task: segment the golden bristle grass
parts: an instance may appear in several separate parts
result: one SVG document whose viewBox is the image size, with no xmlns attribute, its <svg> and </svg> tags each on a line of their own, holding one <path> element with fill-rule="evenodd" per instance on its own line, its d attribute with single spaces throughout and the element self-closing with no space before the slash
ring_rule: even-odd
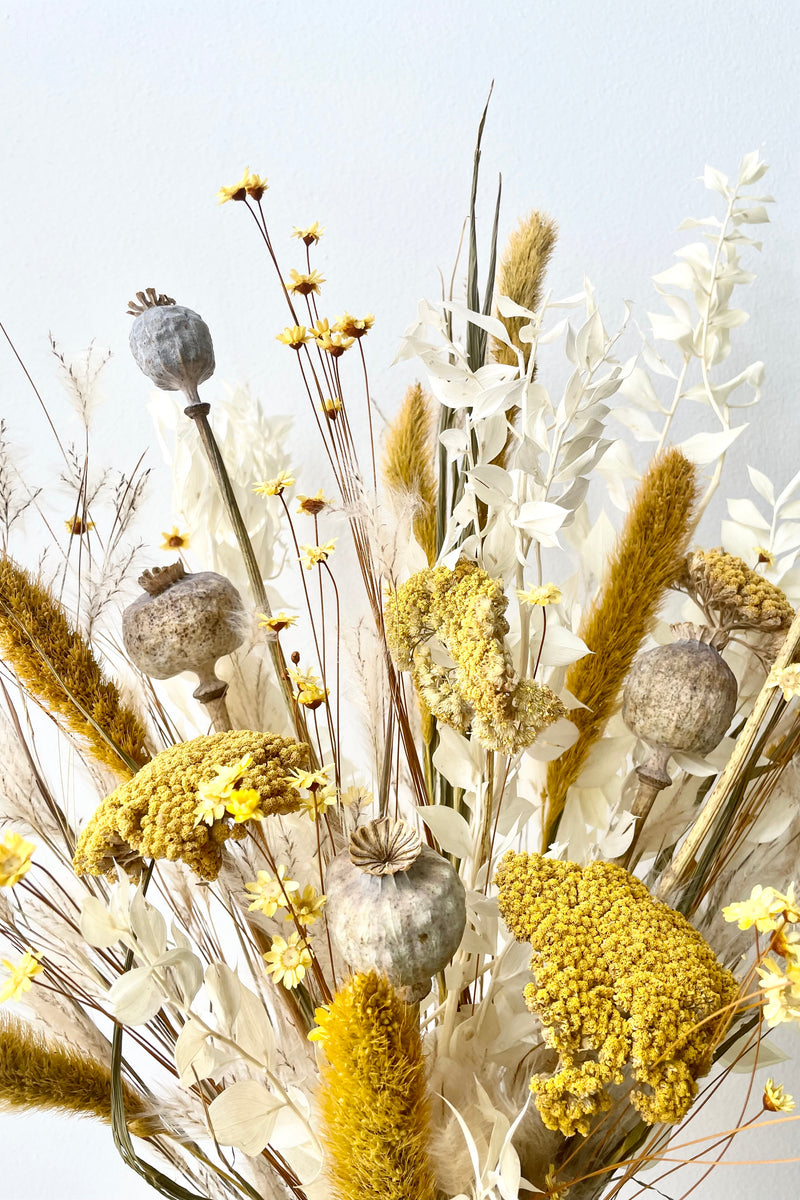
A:
<svg viewBox="0 0 800 1200">
<path fill-rule="evenodd" d="M 77 1115 L 92 1116 L 111 1124 L 111 1072 L 109 1066 L 67 1044 L 47 1041 L 23 1021 L 0 1013 L 0 1109 L 42 1109 Z M 127 1084 L 123 1084 L 126 1112 L 132 1119 L 132 1130 L 147 1137 L 148 1118 L 141 1119 L 145 1106 L 139 1094 Z"/>
<path fill-rule="evenodd" d="M 409 499 L 413 505 L 413 533 L 426 555 L 429 566 L 436 560 L 436 482 L 434 472 L 434 454 L 433 401 L 418 382 L 409 387 L 399 410 L 386 435 L 382 468 L 384 483 L 389 490 Z"/>
<path fill-rule="evenodd" d="M 498 293 L 535 312 L 542 300 L 544 275 L 557 239 L 557 227 L 554 221 L 544 213 L 534 211 L 521 220 L 518 227 L 510 236 L 503 255 L 498 274 L 497 287 Z M 520 341 L 518 332 L 527 319 L 515 317 L 500 317 L 514 345 L 522 352 L 527 367 L 531 346 Z M 512 366 L 517 366 L 517 357 L 510 348 L 499 342 L 493 344 L 494 361 Z"/>
<path fill-rule="evenodd" d="M 324 1127 L 323 1139 L 330 1156 L 329 1169 L 333 1197 L 342 1200 L 434 1200 L 436 1189 L 428 1155 L 429 1119 L 425 1074 L 416 1007 L 404 1004 L 386 979 L 372 972 L 353 977 L 336 993 L 328 1012 L 318 1010 L 322 1027 L 316 1035 L 324 1050 L 319 1101 Z"/>
<path fill-rule="evenodd" d="M 653 459 L 634 497 L 622 531 L 610 559 L 600 593 L 585 614 L 578 631 L 592 653 L 572 665 L 566 673 L 565 687 L 587 707 L 570 711 L 570 719 L 579 727 L 580 735 L 572 747 L 548 765 L 543 850 L 551 842 L 570 787 L 577 780 L 591 750 L 617 706 L 620 690 L 644 637 L 651 632 L 666 589 L 679 577 L 692 529 L 698 490 L 695 466 L 677 449 L 670 449 Z"/>
<path fill-rule="evenodd" d="M 138 715 L 123 703 L 116 685 L 105 678 L 89 643 L 72 625 L 65 611 L 46 586 L 9 558 L 4 556 L 0 561 L 0 655 L 11 667 L 26 690 L 54 716 L 61 717 L 67 729 L 81 738 L 91 756 L 122 776 L 129 777 L 150 758 L 145 746 L 146 730 Z"/>
</svg>

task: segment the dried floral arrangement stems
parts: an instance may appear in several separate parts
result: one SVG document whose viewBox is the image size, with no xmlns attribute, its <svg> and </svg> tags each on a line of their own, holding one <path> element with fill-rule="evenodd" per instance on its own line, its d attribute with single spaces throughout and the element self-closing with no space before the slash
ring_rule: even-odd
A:
<svg viewBox="0 0 800 1200">
<path fill-rule="evenodd" d="M 248 215 L 287 308 L 276 352 L 295 356 L 298 387 L 328 462 L 324 485 L 286 451 L 290 422 L 265 411 L 246 390 L 219 395 L 211 329 L 195 311 L 148 287 L 129 305 L 133 357 L 158 391 L 152 413 L 174 482 L 172 526 L 144 548 L 132 542 L 145 480 L 140 460 L 129 475 L 96 477 L 89 449 L 93 358 L 76 367 L 53 345 L 84 428 L 82 451 L 57 440 L 71 497 L 57 551 L 31 571 L 20 534 L 43 509 L 39 494 L 11 470 L 8 431 L 0 424 L 0 939 L 0 1108 L 53 1108 L 106 1121 L 124 1161 L 163 1196 L 299 1200 L 600 1200 L 635 1185 L 687 1196 L 726 1153 L 737 1130 L 788 1118 L 795 1104 L 778 1081 L 752 1087 L 771 1027 L 800 1019 L 800 911 L 792 880 L 800 822 L 799 473 L 781 489 L 751 466 L 754 498 L 730 498 L 722 529 L 707 536 L 702 518 L 721 480 L 726 451 L 743 430 L 736 408 L 758 401 L 763 363 L 732 367 L 732 334 L 747 315 L 731 299 L 747 283 L 770 198 L 757 190 L 766 164 L 747 154 L 734 181 L 708 167 L 703 181 L 721 200 L 721 215 L 683 223 L 695 238 L 655 280 L 660 304 L 644 340 L 624 321 L 609 333 L 588 280 L 580 294 L 556 300 L 545 276 L 556 249 L 556 222 L 540 211 L 524 216 L 498 255 L 499 195 L 485 279 L 480 280 L 476 229 L 480 135 L 472 180 L 465 297 L 421 304 L 398 357 L 417 360 L 419 375 L 379 438 L 364 345 L 374 317 L 326 314 L 318 221 L 292 230 L 300 260 L 287 273 L 269 215 L 267 180 L 249 170 L 217 198 Z M 735 1129 L 697 1142 L 691 1122 L 736 1066 L 751 1071 Z M 705 406 L 702 430 L 675 444 L 676 416 L 688 400 Z M 53 773 L 53 738 L 69 769 Z"/>
</svg>

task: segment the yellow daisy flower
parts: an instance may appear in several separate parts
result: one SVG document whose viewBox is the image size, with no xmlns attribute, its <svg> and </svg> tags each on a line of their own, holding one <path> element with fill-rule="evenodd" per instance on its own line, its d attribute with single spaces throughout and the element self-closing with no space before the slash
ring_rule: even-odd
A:
<svg viewBox="0 0 800 1200">
<path fill-rule="evenodd" d="M 64 521 L 65 528 L 70 536 L 80 536 L 95 529 L 94 522 L 85 520 L 76 515 L 71 518 Z"/>
<path fill-rule="evenodd" d="M 303 808 L 311 821 L 316 821 L 320 816 L 324 816 L 328 807 L 336 806 L 338 802 L 338 793 L 334 785 L 327 786 L 312 790 L 308 796 L 302 798 Z"/>
<path fill-rule="evenodd" d="M 800 696 L 800 663 L 795 663 L 781 668 L 772 667 L 766 682 L 766 686 L 781 689 L 784 701 L 788 702 L 794 697 Z"/>
<path fill-rule="evenodd" d="M 341 412 L 343 407 L 341 399 L 337 397 L 324 399 L 319 406 L 324 415 L 331 420 L 335 420 L 339 412 Z"/>
<path fill-rule="evenodd" d="M 784 1112 L 788 1113 L 794 1110 L 795 1104 L 791 1095 L 785 1094 L 782 1085 L 775 1084 L 772 1079 L 768 1079 L 765 1086 L 762 1102 L 764 1110 L 772 1112 Z"/>
<path fill-rule="evenodd" d="M 305 940 L 301 941 L 299 933 L 295 932 L 286 940 L 279 936 L 274 936 L 271 950 L 263 955 L 267 973 L 271 975 L 276 984 L 282 982 L 287 989 L 293 989 L 301 982 L 312 962 L 311 953 Z"/>
<path fill-rule="evenodd" d="M 374 316 L 368 313 L 364 318 L 358 319 L 347 312 L 338 318 L 333 327 L 334 331 L 354 339 L 358 339 L 364 336 L 372 327 L 374 323 Z"/>
<path fill-rule="evenodd" d="M 317 771 L 308 771 L 295 769 L 286 777 L 286 781 L 294 788 L 298 790 L 310 790 L 319 787 L 326 787 L 329 782 L 328 772 L 331 768 L 325 767 Z"/>
<path fill-rule="evenodd" d="M 44 969 L 39 961 L 41 954 L 28 949 L 16 965 L 7 959 L 0 960 L 9 973 L 9 977 L 0 987 L 0 1005 L 9 1000 L 17 1000 L 32 987 L 32 979 Z"/>
<path fill-rule="evenodd" d="M 755 885 L 748 900 L 731 904 L 722 908 L 722 915 L 727 922 L 738 922 L 738 928 L 745 931 L 754 925 L 759 932 L 776 930 L 783 921 L 783 915 L 788 899 L 770 887 L 764 888 L 760 885 Z"/>
<path fill-rule="evenodd" d="M 517 589 L 516 594 L 519 601 L 524 604 L 544 607 L 562 602 L 562 593 L 558 586 L 553 583 L 548 583 L 542 586 L 531 586 L 527 590 Z"/>
<path fill-rule="evenodd" d="M 7 831 L 0 841 L 0 887 L 12 887 L 21 880 L 30 868 L 32 855 L 35 849 L 35 844 L 29 842 L 16 832 Z"/>
<path fill-rule="evenodd" d="M 307 1039 L 311 1041 L 324 1041 L 327 1033 L 326 1028 L 327 1023 L 330 1017 L 330 1012 L 328 1006 L 323 1006 L 315 1009 L 314 1018 L 317 1023 L 317 1027 L 311 1030 L 307 1035 Z"/>
<path fill-rule="evenodd" d="M 299 922 L 304 925 L 310 925 L 320 917 L 327 898 L 323 895 L 318 895 L 313 885 L 308 884 L 296 897 L 292 897 L 292 911 L 287 911 L 284 915 L 284 921 L 291 921 L 296 917 Z"/>
<path fill-rule="evenodd" d="M 289 903 L 294 903 L 293 894 L 299 891 L 299 883 L 287 877 L 288 868 L 282 864 L 277 867 L 277 878 L 264 871 L 258 871 L 256 880 L 245 884 L 246 890 L 253 898 L 248 911 L 258 910 L 268 917 L 272 917 L 278 908 L 287 908 Z"/>
<path fill-rule="evenodd" d="M 299 560 L 305 569 L 310 570 L 315 566 L 326 561 L 334 551 L 337 538 L 334 538 L 322 545 L 300 545 L 301 554 Z"/>
<path fill-rule="evenodd" d="M 258 625 L 261 628 L 266 628 L 276 633 L 280 632 L 286 628 L 295 625 L 298 619 L 296 615 L 292 616 L 280 611 L 279 613 L 271 616 L 264 614 L 259 614 Z"/>
<path fill-rule="evenodd" d="M 339 332 L 333 332 L 325 331 L 315 335 L 316 344 L 319 348 L 333 357 L 339 357 L 348 349 L 353 345 L 354 339 Z"/>
<path fill-rule="evenodd" d="M 286 471 L 281 471 L 277 477 L 273 479 L 264 481 L 255 485 L 253 489 L 255 493 L 267 496 L 272 496 L 281 495 L 286 488 L 291 486 L 295 483 L 295 479 Z"/>
<path fill-rule="evenodd" d="M 321 285 L 327 282 L 316 269 L 309 273 L 302 273 L 292 269 L 290 273 L 290 279 L 286 284 L 287 290 L 293 294 L 308 295 L 312 293 L 319 294 Z"/>
<path fill-rule="evenodd" d="M 303 345 L 310 340 L 310 335 L 305 326 L 299 325 L 300 326 L 286 327 L 282 333 L 276 336 L 276 340 L 285 344 L 296 350 L 300 350 Z"/>
<path fill-rule="evenodd" d="M 322 488 L 313 496 L 309 496 L 298 494 L 296 497 L 299 503 L 296 512 L 311 515 L 316 515 L 332 503 L 323 496 Z"/>
<path fill-rule="evenodd" d="M 240 181 L 233 185 L 221 187 L 217 194 L 218 203 L 221 204 L 231 200 L 244 201 L 248 195 L 256 201 L 260 200 L 268 187 L 267 179 L 251 173 L 247 166 Z"/>
<path fill-rule="evenodd" d="M 328 689 L 317 685 L 313 685 L 300 691 L 297 696 L 297 702 L 313 711 L 328 698 L 329 693 Z"/>
<path fill-rule="evenodd" d="M 160 545 L 160 549 L 166 551 L 174 550 L 181 551 L 189 548 L 190 542 L 190 537 L 188 533 L 181 533 L 177 526 L 173 526 L 169 532 L 163 530 L 161 535 L 164 540 Z"/>
<path fill-rule="evenodd" d="M 768 549 L 762 546 L 754 546 L 754 550 L 757 556 L 757 565 L 765 564 L 767 567 L 772 568 L 775 566 L 775 554 Z"/>
<path fill-rule="evenodd" d="M 259 816 L 258 812 L 261 800 L 260 793 L 255 789 L 242 789 L 233 791 L 225 806 L 226 810 L 234 819 L 234 823 L 239 824 Z"/>
<path fill-rule="evenodd" d="M 324 227 L 321 227 L 317 221 L 306 227 L 294 227 L 292 237 L 300 238 L 308 246 L 319 241 L 324 232 Z"/>
</svg>

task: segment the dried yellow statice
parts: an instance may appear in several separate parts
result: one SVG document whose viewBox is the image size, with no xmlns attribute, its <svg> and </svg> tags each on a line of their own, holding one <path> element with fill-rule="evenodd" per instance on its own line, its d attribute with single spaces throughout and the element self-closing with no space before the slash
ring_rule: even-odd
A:
<svg viewBox="0 0 800 1200">
<path fill-rule="evenodd" d="M 695 598 L 704 609 L 718 618 L 718 626 L 722 629 L 786 630 L 792 622 L 794 611 L 783 591 L 747 565 L 742 559 L 716 548 L 709 550 L 698 550 L 688 555 L 678 585 Z"/>
<path fill-rule="evenodd" d="M 475 563 L 462 558 L 452 570 L 444 565 L 418 572 L 387 598 L 385 617 L 387 643 L 399 669 L 410 671 L 420 696 L 436 718 L 464 733 L 470 727 L 484 747 L 512 755 L 532 743 L 540 731 L 566 713 L 560 699 L 548 688 L 517 676 L 503 640 L 509 629 L 504 613 L 508 602 L 500 580 L 493 579 Z M 428 642 L 436 636 L 453 660 L 452 664 L 439 662 Z"/>
<path fill-rule="evenodd" d="M 501 862 L 496 878 L 501 915 L 517 939 L 531 941 L 534 981 L 524 989 L 528 1007 L 541 1018 L 546 1042 L 559 1052 L 559 1063 L 553 1075 L 534 1075 L 530 1084 L 545 1125 L 566 1135 L 588 1134 L 592 1117 L 611 1108 L 610 1084 L 621 1085 L 632 1076 L 636 1083 L 629 1100 L 648 1124 L 681 1120 L 697 1092 L 696 1079 L 709 1071 L 719 1022 L 698 1024 L 732 1002 L 737 992 L 736 980 L 717 961 L 711 948 L 683 916 L 652 898 L 644 885 L 618 865 L 595 862 L 586 867 L 510 851 Z"/>
<path fill-rule="evenodd" d="M 129 776 L 150 757 L 145 745 L 146 730 L 138 715 L 123 702 L 115 684 L 105 678 L 89 643 L 71 624 L 62 606 L 47 587 L 6 556 L 0 559 L 0 655 L 11 667 L 26 690 L 86 744 L 88 752 L 97 760 L 123 776 Z"/>
<path fill-rule="evenodd" d="M 102 802 L 80 836 L 74 861 L 76 873 L 114 876 L 115 861 L 136 873 L 140 871 L 145 857 L 184 861 L 200 878 L 215 879 L 220 869 L 224 841 L 245 837 L 245 825 L 232 823 L 227 813 L 209 825 L 197 821 L 196 813 L 201 785 L 210 783 L 221 769 L 240 765 L 245 756 L 253 756 L 238 777 L 242 789 L 259 793 L 260 805 L 252 814 L 253 819 L 296 811 L 303 804 L 297 792 L 285 779 L 290 770 L 307 764 L 307 746 L 276 734 L 241 730 L 202 736 L 162 751 L 130 781 L 118 788 Z"/>
<path fill-rule="evenodd" d="M 329 1008 L 316 1010 L 319 1027 L 308 1036 L 324 1049 L 319 1104 L 324 1126 L 324 1141 L 330 1153 L 330 1172 L 335 1200 L 434 1200 L 436 1188 L 428 1156 L 429 1119 L 424 1064 L 416 1009 L 404 1004 L 387 980 L 374 973 L 356 975 L 337 992 Z"/>
</svg>

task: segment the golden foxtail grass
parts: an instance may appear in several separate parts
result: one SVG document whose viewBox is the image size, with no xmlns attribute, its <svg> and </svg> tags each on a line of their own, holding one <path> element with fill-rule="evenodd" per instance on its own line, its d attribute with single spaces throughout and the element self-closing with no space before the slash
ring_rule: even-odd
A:
<svg viewBox="0 0 800 1200">
<path fill-rule="evenodd" d="M 417 1008 L 404 1004 L 387 981 L 373 972 L 353 977 L 337 992 L 328 1012 L 317 1010 L 321 1027 L 314 1036 L 323 1045 L 325 1060 L 321 1066 L 320 1108 L 325 1128 L 324 1140 L 330 1155 L 330 1175 L 336 1200 L 434 1200 L 435 1184 L 428 1157 L 429 1117 Z"/>
<path fill-rule="evenodd" d="M 571 748 L 548 765 L 543 850 L 552 840 L 571 785 L 577 780 L 591 750 L 617 706 L 620 690 L 644 637 L 651 631 L 664 593 L 679 575 L 691 532 L 698 491 L 695 467 L 678 449 L 670 449 L 653 459 L 639 486 L 609 564 L 598 598 L 585 614 L 578 631 L 592 653 L 570 666 L 566 676 L 566 688 L 587 707 L 569 713 L 581 734 Z"/>
<path fill-rule="evenodd" d="M 413 505 L 413 533 L 426 555 L 429 566 L 436 560 L 436 481 L 434 471 L 434 423 L 432 399 L 417 382 L 409 387 L 399 410 L 386 435 L 382 468 L 384 481 L 388 489 L 410 499 Z"/>
<path fill-rule="evenodd" d="M 109 1066 L 67 1044 L 47 1041 L 24 1022 L 7 1015 L 0 1015 L 0 1109 L 47 1109 L 75 1115 L 93 1116 L 107 1123 L 111 1122 L 111 1075 Z M 140 1118 L 145 1106 L 139 1093 L 124 1083 L 125 1106 L 133 1131 L 147 1137 L 148 1120 Z"/>
<path fill-rule="evenodd" d="M 26 690 L 55 716 L 61 717 L 67 729 L 81 738 L 91 756 L 123 777 L 129 777 L 150 758 L 145 746 L 146 730 L 139 716 L 123 703 L 116 685 L 105 678 L 89 643 L 71 624 L 62 606 L 47 587 L 7 557 L 0 558 L 0 655 L 13 670 Z"/>
<path fill-rule="evenodd" d="M 509 238 L 499 268 L 497 285 L 499 293 L 532 311 L 536 310 L 541 303 L 545 271 L 554 248 L 557 237 L 557 227 L 554 221 L 545 214 L 534 211 L 519 221 L 518 227 Z M 516 317 L 500 317 L 514 345 L 522 352 L 527 367 L 531 346 L 520 341 L 518 332 L 527 319 Z M 493 357 L 497 362 L 512 366 L 517 366 L 517 357 L 510 348 L 499 342 L 493 344 Z"/>
</svg>

